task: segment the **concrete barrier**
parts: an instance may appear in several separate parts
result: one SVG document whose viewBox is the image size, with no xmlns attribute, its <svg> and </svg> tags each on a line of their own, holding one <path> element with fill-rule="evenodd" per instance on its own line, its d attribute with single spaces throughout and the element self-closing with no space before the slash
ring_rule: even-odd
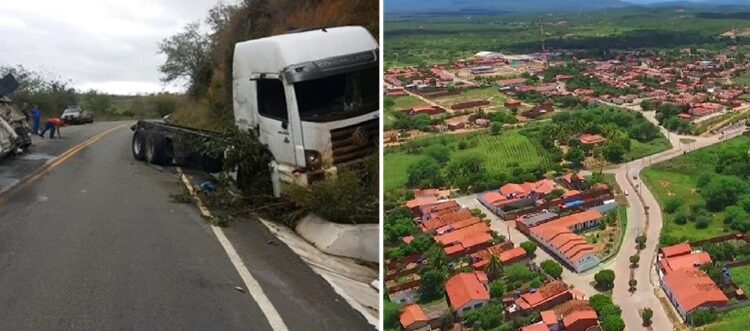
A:
<svg viewBox="0 0 750 331">
<path fill-rule="evenodd" d="M 339 256 L 348 257 L 370 262 L 379 262 L 379 224 L 352 225 L 340 224 L 327 221 L 315 215 L 310 214 L 299 221 L 295 229 L 298 234 L 322 251 L 328 254 Z"/>
</svg>

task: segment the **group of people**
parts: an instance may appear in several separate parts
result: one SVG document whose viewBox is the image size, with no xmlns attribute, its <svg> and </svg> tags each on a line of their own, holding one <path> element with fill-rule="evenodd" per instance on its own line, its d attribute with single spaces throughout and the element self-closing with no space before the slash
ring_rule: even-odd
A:
<svg viewBox="0 0 750 331">
<path fill-rule="evenodd" d="M 40 131 L 41 126 L 42 110 L 36 105 L 30 112 L 29 116 L 32 123 L 32 132 L 34 135 L 38 135 L 43 138 L 46 132 L 50 131 L 49 138 L 54 139 L 56 133 L 59 139 L 60 137 L 61 139 L 60 128 L 64 126 L 64 122 L 58 117 L 54 116 L 47 118 L 44 128 Z"/>
</svg>

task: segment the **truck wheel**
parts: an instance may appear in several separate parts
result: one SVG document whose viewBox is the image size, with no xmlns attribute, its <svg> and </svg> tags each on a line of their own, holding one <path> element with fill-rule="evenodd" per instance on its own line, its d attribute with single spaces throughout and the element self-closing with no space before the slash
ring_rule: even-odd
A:
<svg viewBox="0 0 750 331">
<path fill-rule="evenodd" d="M 146 161 L 152 164 L 159 165 L 167 165 L 168 161 L 167 156 L 167 144 L 165 139 L 160 133 L 156 132 L 151 132 L 146 138 L 145 151 Z"/>
<path fill-rule="evenodd" d="M 133 134 L 132 145 L 132 149 L 133 157 L 137 160 L 141 161 L 145 160 L 145 153 L 144 138 L 142 134 L 137 131 Z"/>
</svg>

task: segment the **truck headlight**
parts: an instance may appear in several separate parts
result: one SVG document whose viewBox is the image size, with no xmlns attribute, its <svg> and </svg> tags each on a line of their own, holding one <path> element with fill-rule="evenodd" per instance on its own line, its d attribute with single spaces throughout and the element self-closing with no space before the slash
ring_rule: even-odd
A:
<svg viewBox="0 0 750 331">
<path fill-rule="evenodd" d="M 321 155 L 319 152 L 312 150 L 305 150 L 305 155 L 306 165 L 308 169 L 312 170 L 316 170 L 320 168 L 322 161 Z"/>
</svg>

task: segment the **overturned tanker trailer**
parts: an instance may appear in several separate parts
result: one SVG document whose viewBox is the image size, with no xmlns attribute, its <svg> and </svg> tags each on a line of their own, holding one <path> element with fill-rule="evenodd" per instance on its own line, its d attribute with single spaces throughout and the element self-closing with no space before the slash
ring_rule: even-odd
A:
<svg viewBox="0 0 750 331">
<path fill-rule="evenodd" d="M 0 80 L 0 159 L 12 154 L 24 152 L 31 146 L 31 129 L 29 125 L 27 116 L 6 96 L 16 90 L 19 85 L 13 76 L 9 74 Z"/>
</svg>

